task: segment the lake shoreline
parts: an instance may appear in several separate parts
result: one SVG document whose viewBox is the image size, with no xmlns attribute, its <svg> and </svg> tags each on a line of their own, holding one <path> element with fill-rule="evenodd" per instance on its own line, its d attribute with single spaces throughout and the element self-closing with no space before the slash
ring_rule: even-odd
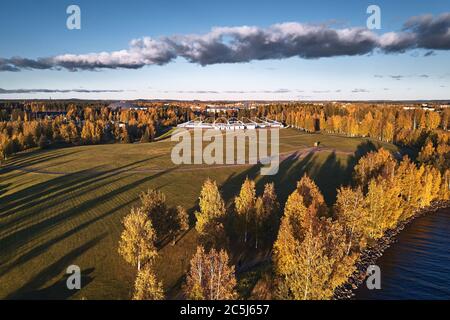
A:
<svg viewBox="0 0 450 320">
<path fill-rule="evenodd" d="M 354 291 L 363 283 L 367 276 L 366 271 L 369 265 L 374 265 L 383 254 L 386 249 L 396 242 L 397 237 L 404 228 L 417 218 L 421 217 L 428 214 L 432 214 L 443 209 L 450 208 L 450 201 L 437 201 L 425 208 L 418 210 L 413 216 L 406 220 L 401 222 L 396 228 L 386 231 L 384 235 L 373 245 L 362 251 L 360 256 L 356 263 L 356 270 L 349 278 L 346 283 L 345 283 L 336 289 L 334 294 L 333 299 L 338 300 L 346 300 L 354 298 L 355 294 Z"/>
</svg>

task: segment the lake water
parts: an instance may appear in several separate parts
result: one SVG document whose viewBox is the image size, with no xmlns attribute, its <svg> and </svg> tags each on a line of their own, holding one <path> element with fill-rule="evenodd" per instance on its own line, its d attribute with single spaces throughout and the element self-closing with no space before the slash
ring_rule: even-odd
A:
<svg viewBox="0 0 450 320">
<path fill-rule="evenodd" d="M 401 231 L 397 238 L 397 242 L 392 244 L 384 253 L 382 257 L 378 259 L 377 264 L 381 270 L 381 290 L 368 290 L 364 282 L 356 292 L 355 299 L 450 299 L 450 209 L 443 209 L 433 214 L 429 214 L 416 219 Z"/>
</svg>

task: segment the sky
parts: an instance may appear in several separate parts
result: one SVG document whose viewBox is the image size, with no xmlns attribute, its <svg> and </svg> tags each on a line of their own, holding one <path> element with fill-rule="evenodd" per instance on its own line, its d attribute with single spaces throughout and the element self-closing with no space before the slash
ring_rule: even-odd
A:
<svg viewBox="0 0 450 320">
<path fill-rule="evenodd" d="M 359 0 L 334 1 L 198 0 L 145 1 L 131 0 L 123 1 L 5 0 L 0 2 L 0 99 L 70 98 L 89 99 L 172 99 L 193 100 L 378 100 L 450 99 L 450 0 L 369 1 Z M 81 30 L 69 30 L 66 24 L 69 14 L 65 13 L 69 5 L 78 5 L 81 11 Z M 377 5 L 381 11 L 381 30 L 368 30 L 366 22 L 370 15 L 366 12 L 369 5 Z"/>
</svg>

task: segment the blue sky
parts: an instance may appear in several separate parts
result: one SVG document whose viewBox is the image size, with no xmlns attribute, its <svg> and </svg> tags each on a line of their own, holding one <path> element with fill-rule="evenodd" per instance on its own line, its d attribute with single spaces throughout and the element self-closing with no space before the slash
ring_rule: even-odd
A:
<svg viewBox="0 0 450 320">
<path fill-rule="evenodd" d="M 323 57 L 307 59 L 296 56 L 279 59 L 252 59 L 248 62 L 218 63 L 203 66 L 180 56 L 162 65 L 151 64 L 135 69 L 115 69 L 103 68 L 91 70 L 24 69 L 18 72 L 0 71 L 0 88 L 5 90 L 0 99 L 17 98 L 45 98 L 154 99 L 158 98 L 185 99 L 274 99 L 317 100 L 326 99 L 450 99 L 450 50 L 411 49 L 401 53 L 381 53 L 376 51 L 361 55 Z M 60 1 L 0 1 L 0 58 L 20 57 L 30 59 L 68 54 L 79 55 L 90 53 L 109 52 L 128 49 L 131 40 L 146 37 L 156 39 L 178 35 L 205 35 L 214 27 L 253 26 L 264 29 L 278 23 L 293 22 L 304 24 L 323 24 L 332 29 L 365 27 L 367 16 L 366 9 L 371 3 L 380 6 L 382 29 L 375 32 L 381 35 L 391 31 L 400 32 L 404 23 L 411 17 L 426 14 L 437 15 L 450 12 L 450 1 L 265 1 L 153 1 Z M 66 25 L 66 9 L 72 3 L 81 7 L 81 30 L 67 30 Z M 61 90 L 65 92 L 42 92 L 20 93 L 14 91 L 20 89 L 36 89 Z M 73 89 L 82 91 L 98 90 L 95 92 L 66 92 Z M 434 52 L 429 56 L 423 56 L 427 52 Z"/>
</svg>

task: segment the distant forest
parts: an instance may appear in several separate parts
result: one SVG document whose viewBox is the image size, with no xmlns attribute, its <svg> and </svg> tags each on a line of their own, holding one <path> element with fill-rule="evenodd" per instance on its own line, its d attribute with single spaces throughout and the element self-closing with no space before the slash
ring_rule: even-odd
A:
<svg viewBox="0 0 450 320">
<path fill-rule="evenodd" d="M 56 144 L 86 144 L 150 142 L 157 137 L 178 124 L 197 117 L 207 117 L 208 115 L 190 107 L 190 103 L 137 102 L 137 109 L 129 108 L 125 109 L 108 107 L 111 103 L 103 101 L 49 101 L 25 102 L 0 102 L 0 157 L 5 160 L 11 155 L 26 149 L 37 147 L 44 148 Z M 262 117 L 280 121 L 289 126 L 308 132 L 324 132 L 354 137 L 368 137 L 410 148 L 416 151 L 420 161 L 434 164 L 441 169 L 449 166 L 450 157 L 449 132 L 450 108 L 432 111 L 416 108 L 405 108 L 401 105 L 382 105 L 366 103 L 327 103 L 319 104 L 287 103 L 281 104 L 275 103 L 260 105 L 253 109 L 244 109 L 219 114 L 215 116 Z"/>
</svg>

